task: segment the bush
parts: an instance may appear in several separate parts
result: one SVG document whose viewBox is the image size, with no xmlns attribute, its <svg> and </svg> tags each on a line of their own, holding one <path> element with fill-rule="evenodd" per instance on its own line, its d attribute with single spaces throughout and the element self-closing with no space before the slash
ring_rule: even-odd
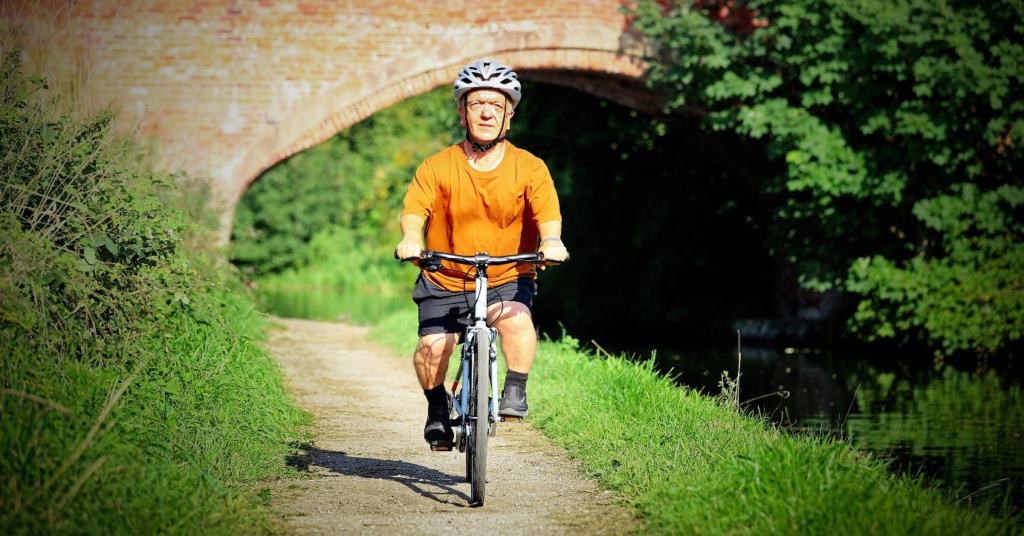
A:
<svg viewBox="0 0 1024 536">
<path fill-rule="evenodd" d="M 1020 215 L 1024 205 L 1024 189 L 1005 185 L 993 191 L 981 192 L 972 184 L 963 184 L 954 189 L 952 194 L 920 201 L 913 212 L 939 239 L 932 254 L 918 256 L 904 263 L 895 263 L 881 256 L 858 259 L 851 268 L 848 288 L 863 297 L 853 318 L 853 325 L 869 340 L 880 338 L 907 338 L 911 334 L 920 334 L 928 344 L 947 352 L 967 350 L 985 354 L 996 352 L 1021 339 L 1024 328 L 1024 288 L 1020 277 L 1024 272 L 1024 220 Z"/>
</svg>

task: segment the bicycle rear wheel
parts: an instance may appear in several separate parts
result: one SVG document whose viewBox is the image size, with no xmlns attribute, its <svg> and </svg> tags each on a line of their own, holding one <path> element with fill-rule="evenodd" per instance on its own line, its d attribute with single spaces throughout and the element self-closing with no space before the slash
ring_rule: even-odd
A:
<svg viewBox="0 0 1024 536">
<path fill-rule="evenodd" d="M 470 503 L 477 506 L 483 505 L 485 495 L 487 451 L 489 419 L 489 404 L 490 382 L 489 351 L 490 337 L 487 332 L 479 332 L 476 338 L 475 353 L 473 357 L 472 384 L 470 406 L 471 424 L 472 428 L 467 447 L 467 471 L 471 486 Z"/>
</svg>

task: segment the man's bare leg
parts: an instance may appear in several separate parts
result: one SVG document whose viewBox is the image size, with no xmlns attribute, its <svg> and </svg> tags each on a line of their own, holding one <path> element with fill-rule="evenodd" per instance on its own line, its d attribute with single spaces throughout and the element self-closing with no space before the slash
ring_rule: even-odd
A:
<svg viewBox="0 0 1024 536">
<path fill-rule="evenodd" d="M 506 360 L 506 365 L 509 370 L 525 374 L 530 371 L 535 356 L 537 345 L 537 336 L 529 310 L 525 305 L 519 302 L 505 302 L 501 304 L 493 304 L 489 307 L 488 314 L 490 323 L 498 330 L 501 348 Z"/>
<path fill-rule="evenodd" d="M 457 340 L 457 334 L 436 334 L 421 337 L 414 353 L 414 367 L 425 396 L 428 402 L 427 419 L 424 429 L 424 438 L 433 450 L 450 451 L 453 446 L 453 434 L 449 420 L 449 405 L 448 394 L 443 384 L 449 358 Z"/>
<path fill-rule="evenodd" d="M 489 315 L 500 336 L 501 347 L 505 357 L 508 370 L 502 391 L 502 398 L 499 408 L 499 414 L 505 419 L 520 419 L 526 416 L 528 406 L 526 400 L 526 382 L 535 356 L 537 344 L 535 331 L 529 309 L 519 302 L 506 302 L 489 308 Z"/>
<path fill-rule="evenodd" d="M 422 388 L 426 391 L 438 386 L 444 382 L 449 360 L 458 338 L 457 334 L 433 334 L 421 336 L 414 353 L 413 359 L 417 377 Z"/>
</svg>

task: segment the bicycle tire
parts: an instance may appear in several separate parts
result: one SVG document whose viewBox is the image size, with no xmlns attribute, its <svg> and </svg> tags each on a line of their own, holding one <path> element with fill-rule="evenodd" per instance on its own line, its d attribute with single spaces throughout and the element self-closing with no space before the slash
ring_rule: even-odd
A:
<svg viewBox="0 0 1024 536">
<path fill-rule="evenodd" d="M 476 350 L 473 359 L 473 385 L 470 403 L 471 403 L 470 413 L 477 418 L 469 420 L 474 426 L 467 451 L 467 463 L 469 467 L 470 489 L 470 504 L 477 506 L 483 506 L 485 497 L 487 452 L 489 416 L 490 373 L 489 358 L 490 335 L 486 331 L 478 333 L 476 340 Z"/>
<path fill-rule="evenodd" d="M 470 431 L 471 421 L 467 418 L 469 414 L 472 403 L 471 399 L 467 399 L 467 408 L 466 415 L 463 416 L 463 423 L 465 432 L 463 438 L 463 448 L 462 450 L 465 454 L 465 482 L 470 483 L 473 469 L 470 462 L 473 454 L 471 452 L 474 447 L 470 443 L 468 439 L 471 435 Z M 463 345 L 463 363 L 468 364 L 467 369 L 470 375 L 472 374 L 474 358 L 473 353 L 475 350 L 472 345 Z M 469 381 L 464 383 L 462 387 L 462 396 L 467 397 L 471 396 L 471 390 L 472 376 L 470 376 Z"/>
</svg>

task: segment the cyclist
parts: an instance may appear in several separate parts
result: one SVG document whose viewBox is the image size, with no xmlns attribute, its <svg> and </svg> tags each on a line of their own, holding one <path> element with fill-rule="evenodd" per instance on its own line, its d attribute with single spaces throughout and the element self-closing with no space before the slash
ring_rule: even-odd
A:
<svg viewBox="0 0 1024 536">
<path fill-rule="evenodd" d="M 466 129 L 465 139 L 427 158 L 419 167 L 406 193 L 400 222 L 403 235 L 395 250 L 399 259 L 418 257 L 424 249 L 470 255 L 480 252 L 502 255 L 540 251 L 547 260 L 564 261 L 569 255 L 561 239 L 561 214 L 553 181 L 543 160 L 511 144 L 506 138 L 514 112 L 521 99 L 521 86 L 513 69 L 492 59 L 480 59 L 461 69 L 453 85 L 461 125 Z M 424 431 L 425 440 L 437 450 L 451 449 L 453 434 L 449 420 L 449 396 L 443 384 L 450 356 L 466 325 L 459 322 L 470 313 L 475 278 L 462 267 L 445 261 L 437 272 L 421 271 L 413 292 L 413 300 L 419 307 L 419 341 L 414 353 L 414 368 L 428 402 L 428 416 Z M 537 339 L 531 316 L 536 274 L 534 265 L 509 265 L 488 267 L 488 323 L 497 329 L 507 368 L 499 409 L 500 416 L 522 418 L 527 414 L 526 383 L 535 354 Z"/>
</svg>

